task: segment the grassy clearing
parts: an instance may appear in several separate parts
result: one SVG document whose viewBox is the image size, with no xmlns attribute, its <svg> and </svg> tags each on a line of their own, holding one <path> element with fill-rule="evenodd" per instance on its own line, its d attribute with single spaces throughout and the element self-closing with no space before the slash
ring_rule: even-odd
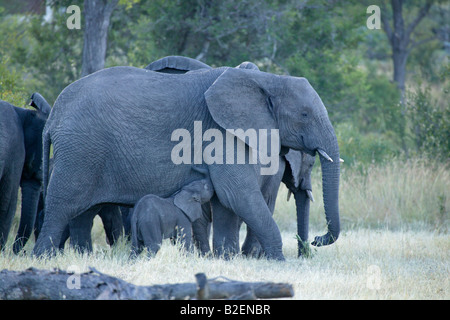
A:
<svg viewBox="0 0 450 320">
<path fill-rule="evenodd" d="M 69 250 L 64 254 L 52 259 L 35 259 L 28 255 L 16 256 L 10 251 L 4 252 L 0 259 L 0 269 L 21 270 L 28 267 L 72 269 L 82 272 L 92 266 L 100 271 L 139 285 L 146 285 L 185 282 L 194 282 L 194 273 L 205 272 L 209 278 L 221 276 L 236 280 L 247 281 L 263 281 L 286 282 L 293 284 L 295 292 L 295 299 L 450 299 L 449 273 L 450 243 L 448 235 L 434 234 L 427 231 L 396 231 L 359 229 L 345 232 L 335 245 L 314 250 L 314 256 L 309 259 L 296 259 L 296 242 L 291 233 L 283 233 L 286 262 L 277 262 L 236 257 L 230 261 L 200 257 L 196 254 L 187 254 L 166 242 L 156 257 L 150 260 L 143 256 L 131 262 L 127 258 L 125 247 L 111 250 L 97 245 L 93 255 L 81 255 Z"/>
<path fill-rule="evenodd" d="M 417 229 L 448 233 L 450 201 L 450 169 L 448 164 L 436 163 L 420 159 L 405 161 L 396 159 L 383 165 L 370 165 L 362 172 L 353 168 L 346 167 L 345 162 L 342 167 L 340 193 L 340 201 L 341 221 L 343 229 L 366 228 L 387 228 L 391 230 Z M 280 190 L 275 211 L 275 217 L 281 229 L 295 230 L 295 224 L 292 219 L 295 215 L 295 204 L 293 200 L 286 202 L 287 190 L 283 185 Z M 324 218 L 320 169 L 316 165 L 312 178 L 315 203 L 311 204 L 311 210 L 310 217 L 312 225 L 318 228 L 325 228 L 325 218 Z"/>
<path fill-rule="evenodd" d="M 193 282 L 195 273 L 204 271 L 209 278 L 221 276 L 242 281 L 263 281 L 288 282 L 294 285 L 295 299 L 450 299 L 450 237 L 448 233 L 449 169 L 442 165 L 431 165 L 419 160 L 406 163 L 395 161 L 383 166 L 372 166 L 363 174 L 347 168 L 343 169 L 341 190 L 342 232 L 338 241 L 331 246 L 314 249 L 312 259 L 297 259 L 297 245 L 295 237 L 295 206 L 293 201 L 286 203 L 286 190 L 281 188 L 276 208 L 275 217 L 282 231 L 286 262 L 249 259 L 239 256 L 229 261 L 206 258 L 182 252 L 176 247 L 165 242 L 156 257 L 150 260 L 143 256 L 133 261 L 128 260 L 128 243 L 122 242 L 114 249 L 107 247 L 100 220 L 96 218 L 94 226 L 94 253 L 90 255 L 81 255 L 69 249 L 64 254 L 51 259 L 36 259 L 26 253 L 17 256 L 12 253 L 13 232 L 5 251 L 0 254 L 0 269 L 22 270 L 29 267 L 72 269 L 82 272 L 92 266 L 100 271 L 139 285 L 145 285 L 184 282 Z M 310 238 L 325 232 L 319 174 L 315 173 L 313 180 L 316 203 L 312 204 Z M 25 247 L 28 253 L 32 250 L 33 240 Z"/>
</svg>

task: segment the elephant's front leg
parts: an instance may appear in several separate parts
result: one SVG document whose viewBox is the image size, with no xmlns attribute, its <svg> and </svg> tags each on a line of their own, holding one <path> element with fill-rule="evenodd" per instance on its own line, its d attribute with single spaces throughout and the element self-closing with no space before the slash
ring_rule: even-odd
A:
<svg viewBox="0 0 450 320">
<path fill-rule="evenodd" d="M 209 239 L 211 226 L 212 217 L 211 210 L 211 206 L 210 202 L 209 202 L 202 205 L 202 218 L 198 219 L 192 223 L 193 236 L 193 240 L 197 248 L 203 256 L 210 254 L 211 251 L 209 243 Z"/>
<path fill-rule="evenodd" d="M 213 225 L 215 242 L 221 241 L 225 244 L 231 240 L 232 253 L 238 245 L 234 243 L 235 239 L 228 240 L 229 232 L 234 239 L 237 228 L 238 219 L 231 214 L 227 213 L 233 212 L 241 218 L 254 233 L 260 243 L 267 258 L 279 260 L 284 260 L 282 249 L 282 241 L 280 232 L 273 218 L 270 210 L 261 192 L 258 180 L 259 169 L 251 165 L 211 165 L 209 169 L 211 177 L 217 197 L 213 197 Z M 216 233 L 217 223 L 225 226 L 219 228 L 221 228 L 225 236 L 218 240 Z M 218 199 L 224 208 L 218 212 L 214 204 Z"/>
<path fill-rule="evenodd" d="M 251 229 L 247 227 L 247 234 L 244 242 L 242 246 L 242 254 L 243 254 L 248 257 L 259 258 L 261 257 L 263 253 L 262 250 L 261 246 L 256 237 Z"/>
<path fill-rule="evenodd" d="M 239 234 L 240 220 L 238 216 L 233 212 L 222 205 L 216 195 L 211 199 L 211 203 L 213 214 L 213 251 L 215 256 L 222 257 L 226 259 L 238 253 L 239 251 Z"/>
</svg>

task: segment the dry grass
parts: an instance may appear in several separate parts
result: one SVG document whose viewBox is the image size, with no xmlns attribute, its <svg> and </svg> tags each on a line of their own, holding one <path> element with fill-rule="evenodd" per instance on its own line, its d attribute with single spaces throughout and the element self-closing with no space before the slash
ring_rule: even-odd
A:
<svg viewBox="0 0 450 320">
<path fill-rule="evenodd" d="M 286 202 L 286 192 L 281 188 L 275 216 L 282 232 L 286 262 L 249 259 L 239 256 L 229 261 L 201 257 L 196 254 L 188 254 L 165 242 L 156 257 L 150 260 L 143 256 L 133 261 L 128 260 L 129 245 L 123 241 L 113 250 L 106 245 L 100 220 L 96 219 L 94 226 L 94 253 L 90 255 L 80 255 L 69 249 L 63 254 L 51 259 L 36 259 L 26 253 L 17 256 L 12 253 L 11 246 L 13 234 L 11 234 L 6 250 L 0 254 L 0 269 L 22 270 L 28 267 L 74 269 L 83 272 L 91 266 L 100 271 L 139 285 L 145 285 L 184 282 L 194 282 L 194 273 L 203 272 L 210 278 L 221 276 L 242 281 L 261 281 L 288 282 L 294 285 L 295 299 L 450 299 L 449 271 L 450 265 L 450 237 L 448 233 L 448 211 L 449 169 L 442 165 L 431 166 L 421 160 L 407 163 L 396 161 L 384 167 L 370 167 L 364 175 L 345 168 L 342 175 L 341 202 L 343 230 L 338 241 L 331 246 L 313 249 L 313 257 L 306 259 L 297 259 L 297 244 L 295 238 L 295 206 L 293 202 Z M 313 177 L 316 203 L 312 205 L 311 219 L 312 223 L 311 238 L 324 232 L 324 217 L 321 208 L 320 179 Z M 28 253 L 32 250 L 33 240 L 25 247 Z"/>
<path fill-rule="evenodd" d="M 395 160 L 385 165 L 372 165 L 366 168 L 364 173 L 347 167 L 344 162 L 341 176 L 340 199 L 341 222 L 344 229 L 352 229 L 361 227 L 380 228 L 386 228 L 394 230 L 407 229 L 412 229 L 448 232 L 450 201 L 450 169 L 448 165 L 415 159 L 410 161 Z M 282 229 L 295 230 L 295 224 L 292 219 L 295 215 L 295 204 L 293 200 L 286 202 L 287 189 L 281 186 L 274 215 Z M 311 205 L 311 223 L 318 228 L 325 228 L 325 222 L 321 189 L 321 178 L 320 171 L 315 168 L 313 180 L 313 191 L 316 202 Z"/>
<path fill-rule="evenodd" d="M 3 253 L 0 258 L 0 269 L 22 270 L 27 267 L 73 269 L 82 272 L 92 266 L 100 271 L 139 285 L 146 285 L 185 282 L 194 282 L 194 273 L 205 272 L 209 278 L 221 276 L 236 280 L 286 282 L 293 284 L 295 292 L 295 299 L 450 299 L 449 275 L 450 240 L 448 235 L 431 233 L 427 231 L 396 231 L 360 229 L 345 232 L 335 245 L 314 250 L 314 256 L 309 259 L 297 259 L 296 254 L 296 241 L 291 233 L 283 233 L 286 262 L 277 262 L 237 257 L 229 261 L 199 257 L 198 255 L 180 252 L 178 248 L 165 242 L 161 250 L 153 260 L 142 256 L 134 261 L 128 261 L 124 243 L 122 248 L 110 249 L 97 245 L 93 255 L 80 255 L 71 250 L 52 259 L 35 259 L 28 255 L 16 256 L 9 251 Z"/>
</svg>

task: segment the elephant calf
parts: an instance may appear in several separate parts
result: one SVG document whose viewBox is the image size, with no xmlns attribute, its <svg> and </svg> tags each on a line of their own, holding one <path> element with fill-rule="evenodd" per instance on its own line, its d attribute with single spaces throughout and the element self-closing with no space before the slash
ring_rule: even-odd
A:
<svg viewBox="0 0 450 320">
<path fill-rule="evenodd" d="M 201 205 L 209 201 L 212 197 L 214 193 L 212 184 L 210 178 L 206 178 L 201 180 L 197 180 L 183 187 L 179 191 L 169 198 L 164 198 L 151 194 L 145 196 L 138 201 L 134 208 L 131 219 L 132 244 L 133 252 L 136 256 L 140 254 L 145 246 L 153 256 L 157 253 L 164 239 L 175 237 L 179 237 L 184 245 L 185 249 L 190 249 L 192 241 L 192 223 L 202 217 L 202 210 Z"/>
</svg>

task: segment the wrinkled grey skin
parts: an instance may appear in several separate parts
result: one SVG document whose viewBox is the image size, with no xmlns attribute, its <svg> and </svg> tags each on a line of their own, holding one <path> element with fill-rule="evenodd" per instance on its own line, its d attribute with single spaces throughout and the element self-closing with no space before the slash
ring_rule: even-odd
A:
<svg viewBox="0 0 450 320">
<path fill-rule="evenodd" d="M 211 180 L 209 178 L 195 181 L 185 186 L 173 196 L 165 199 L 155 195 L 146 195 L 136 203 L 131 220 L 132 234 L 132 246 L 134 255 L 139 255 L 145 246 L 152 256 L 158 252 L 163 239 L 172 238 L 179 238 L 181 242 L 187 250 L 191 250 L 192 238 L 192 223 L 201 217 L 202 204 L 209 202 L 214 192 Z"/>
<path fill-rule="evenodd" d="M 170 154 L 179 141 L 170 141 L 173 131 L 182 127 L 192 134 L 194 121 L 202 121 L 203 130 L 216 129 L 225 137 L 225 129 L 278 129 L 281 146 L 303 151 L 313 155 L 321 148 L 334 162 L 320 156 L 322 170 L 325 212 L 328 224 L 328 234 L 315 239 L 321 244 L 331 244 L 339 235 L 338 191 L 339 187 L 339 150 L 335 134 L 322 101 L 306 79 L 272 74 L 247 69 L 221 68 L 177 75 L 159 73 L 130 67 L 115 67 L 96 72 L 69 85 L 58 97 L 44 130 L 44 179 L 46 211 L 43 228 L 33 251 L 37 256 L 53 249 L 52 243 L 59 243 L 64 228 L 71 219 L 92 210 L 98 210 L 103 204 L 110 203 L 129 206 L 148 193 L 165 198 L 183 186 L 199 178 L 197 173 L 191 172 L 190 164 L 174 165 Z M 216 194 L 211 201 L 215 217 L 234 213 L 250 227 L 261 245 L 267 258 L 283 260 L 281 235 L 260 189 L 260 164 L 213 164 L 207 165 Z M 53 143 L 55 154 L 54 172 L 49 180 L 46 174 L 49 144 Z M 226 234 L 214 234 L 221 244 L 228 238 Z M 214 249 L 220 254 L 221 248 Z M 96 155 L 89 158 L 86 154 Z"/>
<path fill-rule="evenodd" d="M 70 242 L 71 246 L 83 253 L 84 252 L 91 252 L 92 250 L 91 232 L 93 223 L 94 216 L 86 215 L 82 215 L 72 220 L 65 229 L 58 248 L 62 251 L 64 249 L 66 241 L 71 238 Z M 115 205 L 106 205 L 98 212 L 103 224 L 107 243 L 112 247 L 116 242 L 124 233 L 124 229 L 122 211 L 123 208 Z M 41 230 L 44 219 L 44 205 L 42 193 L 41 194 L 38 207 L 38 212 L 36 220 L 34 234 L 36 239 L 37 239 Z"/>
<path fill-rule="evenodd" d="M 58 247 L 61 251 L 64 250 L 66 241 L 70 238 L 70 245 L 77 250 L 81 252 L 92 252 L 92 247 L 91 232 L 95 215 L 85 214 L 87 215 L 82 215 L 70 221 L 69 225 L 65 229 Z M 122 214 L 122 208 L 115 205 L 106 205 L 97 212 L 103 223 L 107 243 L 112 246 L 124 233 L 124 226 Z M 34 231 L 35 239 L 37 239 L 41 230 L 44 219 L 44 204 L 43 193 L 41 189 L 38 205 L 36 221 L 35 222 Z M 53 159 L 49 159 L 49 174 L 51 174 L 53 166 Z"/>
<path fill-rule="evenodd" d="M 16 107 L 0 99 L 0 249 L 2 249 L 7 239 L 16 207 L 19 186 L 22 193 L 22 207 L 20 223 L 13 249 L 15 253 L 19 252 L 28 239 L 34 227 L 39 196 L 42 180 L 42 132 L 51 108 L 45 99 L 38 93 L 33 93 L 30 105 L 37 110 L 30 110 Z"/>
<path fill-rule="evenodd" d="M 204 71 L 213 68 L 208 65 L 198 60 L 182 56 L 166 56 L 147 65 L 145 69 L 158 72 L 177 74 L 183 74 L 189 72 L 193 72 Z M 193 223 L 194 239 L 196 246 L 204 256 L 211 251 L 209 243 L 210 229 L 212 221 L 211 205 L 209 203 L 202 206 L 202 219 L 199 219 Z M 280 173 L 274 176 L 264 177 L 261 186 L 265 186 L 263 195 L 272 213 L 275 203 L 275 199 L 272 195 L 273 192 L 277 193 L 281 177 Z M 251 231 L 248 231 L 246 239 L 243 248 L 244 255 L 260 255 L 261 247 L 259 243 Z M 235 68 L 258 70 L 260 69 L 252 62 L 243 62 Z M 214 226 L 216 233 L 222 234 L 225 232 L 218 231 L 221 225 L 217 220 Z M 235 239 L 236 236 L 234 236 L 232 241 L 228 243 L 239 243 L 239 239 Z M 218 244 L 214 240 L 215 246 L 223 246 L 226 244 Z M 236 249 L 231 250 L 228 247 L 228 251 L 236 251 Z M 280 167 L 285 167 L 283 162 Z M 240 235 L 236 232 L 237 237 Z"/>
<path fill-rule="evenodd" d="M 280 157 L 280 164 L 279 173 L 262 179 L 261 190 L 270 210 L 273 214 L 275 202 L 281 180 L 285 184 L 294 196 L 296 203 L 298 237 L 298 255 L 300 256 L 308 250 L 309 211 L 310 201 L 312 197 L 311 176 L 312 169 L 315 161 L 315 156 L 291 149 L 286 154 Z M 211 67 L 197 60 L 186 57 L 178 56 L 169 56 L 158 60 L 148 65 L 146 69 L 160 72 L 175 73 L 185 73 L 189 71 L 212 69 Z M 208 237 L 209 226 L 208 222 L 211 222 L 212 218 L 209 205 L 203 208 L 204 215 L 206 219 L 199 220 L 194 227 L 198 229 L 195 234 L 198 238 L 197 245 L 201 250 L 204 255 L 210 251 Z M 247 228 L 247 235 L 242 248 L 242 253 L 247 256 L 259 257 L 263 254 L 259 243 L 251 230 Z M 236 68 L 260 70 L 254 63 L 246 61 L 237 66 Z M 228 243 L 239 243 L 239 232 L 237 230 L 232 237 L 233 239 Z M 216 222 L 215 229 L 222 227 L 222 224 Z"/>
<path fill-rule="evenodd" d="M 308 249 L 309 209 L 310 201 L 313 201 L 312 195 L 311 174 L 315 159 L 316 157 L 296 150 L 290 149 L 286 155 L 280 157 L 280 170 L 276 175 L 269 177 L 263 177 L 263 182 L 261 190 L 272 213 L 273 213 L 280 183 L 283 182 L 294 196 L 296 200 L 297 224 L 297 228 L 299 237 L 298 242 L 298 256 L 304 255 Z M 242 247 L 242 253 L 247 256 L 257 257 L 261 257 L 264 253 L 260 245 L 251 229 L 247 228 L 247 235 Z M 235 242 L 239 242 L 239 230 L 232 236 Z"/>
</svg>

